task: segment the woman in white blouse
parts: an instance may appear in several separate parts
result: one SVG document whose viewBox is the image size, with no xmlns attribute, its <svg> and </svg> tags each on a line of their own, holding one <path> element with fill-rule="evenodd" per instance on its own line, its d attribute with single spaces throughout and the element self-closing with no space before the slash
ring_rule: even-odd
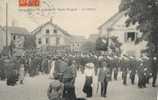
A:
<svg viewBox="0 0 158 100">
<path fill-rule="evenodd" d="M 94 64 L 92 63 L 87 63 L 85 67 L 85 73 L 84 71 L 85 77 L 85 81 L 83 89 L 83 91 L 87 96 L 88 97 L 92 97 L 93 93 L 93 89 L 92 85 L 94 84 L 93 80 L 94 80 L 95 73 L 94 68 Z"/>
</svg>

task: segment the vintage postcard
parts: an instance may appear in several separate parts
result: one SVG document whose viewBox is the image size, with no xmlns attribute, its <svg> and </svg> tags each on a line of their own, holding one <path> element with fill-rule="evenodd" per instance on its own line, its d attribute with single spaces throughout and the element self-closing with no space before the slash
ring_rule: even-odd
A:
<svg viewBox="0 0 158 100">
<path fill-rule="evenodd" d="M 0 0 L 0 100 L 158 100 L 158 39 L 158 0 Z"/>
</svg>

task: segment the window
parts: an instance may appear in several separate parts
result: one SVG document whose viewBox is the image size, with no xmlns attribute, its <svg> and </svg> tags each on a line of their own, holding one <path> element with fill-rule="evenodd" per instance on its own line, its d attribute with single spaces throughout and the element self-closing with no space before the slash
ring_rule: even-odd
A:
<svg viewBox="0 0 158 100">
<path fill-rule="evenodd" d="M 38 40 L 38 44 L 42 44 L 42 41 L 40 37 Z"/>
<path fill-rule="evenodd" d="M 49 34 L 50 33 L 49 29 L 46 29 L 46 34 Z"/>
<path fill-rule="evenodd" d="M 127 35 L 127 41 L 131 41 L 132 42 L 136 40 L 136 33 L 134 32 L 128 32 Z"/>
<path fill-rule="evenodd" d="M 46 44 L 49 44 L 49 38 L 46 38 Z"/>
<path fill-rule="evenodd" d="M 16 40 L 16 36 L 14 34 L 13 36 L 13 40 Z"/>
<path fill-rule="evenodd" d="M 54 33 L 57 33 L 57 31 L 58 30 L 54 29 Z"/>
</svg>

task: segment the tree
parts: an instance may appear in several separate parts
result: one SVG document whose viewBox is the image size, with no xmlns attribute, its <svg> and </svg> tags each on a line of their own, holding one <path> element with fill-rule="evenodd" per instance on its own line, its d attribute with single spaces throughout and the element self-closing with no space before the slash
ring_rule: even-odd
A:
<svg viewBox="0 0 158 100">
<path fill-rule="evenodd" d="M 95 43 L 90 41 L 86 41 L 82 46 L 81 44 L 81 51 L 86 52 L 90 52 L 95 51 Z"/>
<path fill-rule="evenodd" d="M 120 48 L 122 44 L 118 41 L 118 37 L 114 36 L 110 37 L 110 39 L 112 43 L 109 45 L 111 50 L 112 50 L 113 54 L 120 56 L 121 52 L 121 48 Z"/>
<path fill-rule="evenodd" d="M 96 40 L 96 50 L 101 51 L 108 51 L 108 49 L 109 47 L 112 51 L 112 53 L 117 55 L 121 54 L 121 49 L 120 51 L 121 44 L 118 40 L 118 37 L 114 36 L 110 37 L 108 40 L 108 38 L 100 37 Z M 110 41 L 112 42 L 109 42 Z"/>
<path fill-rule="evenodd" d="M 25 50 L 31 50 L 35 48 L 36 46 L 35 37 L 31 35 L 27 35 L 29 36 L 25 36 L 24 42 L 24 46 L 23 44 Z"/>
<path fill-rule="evenodd" d="M 120 6 L 120 11 L 125 11 L 126 9 L 126 14 L 128 17 L 127 22 L 126 20 L 126 25 L 129 26 L 130 24 L 134 24 L 138 23 L 137 29 L 144 33 L 142 37 L 148 37 L 148 46 L 151 46 L 152 44 L 152 47 L 149 53 L 150 53 L 151 58 L 156 57 L 158 58 L 158 40 L 157 42 L 158 36 L 158 0 L 122 0 Z M 153 86 L 155 86 L 156 76 L 158 68 L 157 66 L 158 62 L 158 60 L 154 61 L 155 60 L 152 60 L 152 64 L 153 78 Z"/>
<path fill-rule="evenodd" d="M 108 39 L 103 37 L 99 37 L 96 41 L 96 50 L 103 51 L 107 51 L 108 49 Z"/>
</svg>

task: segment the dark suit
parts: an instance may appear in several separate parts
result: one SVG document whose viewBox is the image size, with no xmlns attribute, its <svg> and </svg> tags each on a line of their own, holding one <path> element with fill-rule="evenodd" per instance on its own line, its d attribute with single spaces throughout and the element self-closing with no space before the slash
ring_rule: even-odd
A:
<svg viewBox="0 0 158 100">
<path fill-rule="evenodd" d="M 107 89 L 108 83 L 108 79 L 109 81 L 110 77 L 109 78 L 107 77 L 110 76 L 110 72 L 109 70 L 111 69 L 105 68 L 107 69 L 100 68 L 99 70 L 98 81 L 101 82 L 101 95 L 102 97 L 106 97 Z M 109 74 L 109 75 L 108 75 L 108 74 Z"/>
</svg>

